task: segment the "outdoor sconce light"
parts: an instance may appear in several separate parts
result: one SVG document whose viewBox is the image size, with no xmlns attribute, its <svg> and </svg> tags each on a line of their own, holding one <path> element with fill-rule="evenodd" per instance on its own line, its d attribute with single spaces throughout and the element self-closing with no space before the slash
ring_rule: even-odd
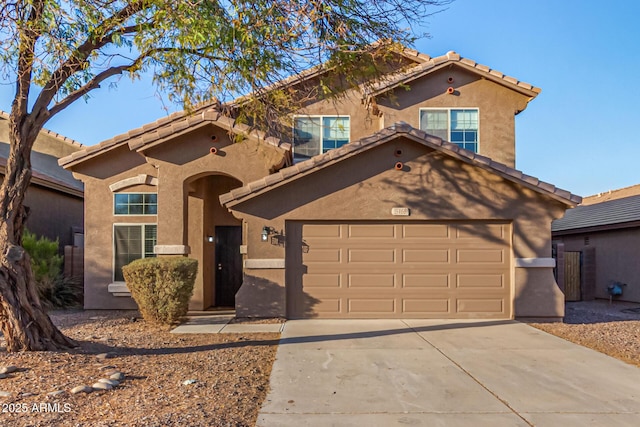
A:
<svg viewBox="0 0 640 427">
<path fill-rule="evenodd" d="M 266 226 L 264 226 L 262 230 L 261 237 L 261 241 L 266 242 L 268 239 L 269 233 L 270 231 L 268 227 Z"/>
<path fill-rule="evenodd" d="M 209 243 L 213 243 L 214 241 L 214 236 L 209 235 L 208 237 L 207 235 L 207 240 Z"/>
</svg>

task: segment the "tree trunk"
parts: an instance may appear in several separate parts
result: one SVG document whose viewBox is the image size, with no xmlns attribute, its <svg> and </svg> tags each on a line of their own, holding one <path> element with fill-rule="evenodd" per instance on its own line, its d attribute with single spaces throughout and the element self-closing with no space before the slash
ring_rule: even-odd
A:
<svg viewBox="0 0 640 427">
<path fill-rule="evenodd" d="M 31 115 L 21 113 L 14 107 L 10 119 L 10 152 L 6 167 L 4 179 L 0 188 L 0 329 L 5 336 L 7 351 L 32 351 L 55 350 L 77 346 L 75 342 L 62 334 L 52 322 L 44 310 L 39 300 L 28 254 L 21 246 L 22 235 L 27 214 L 23 203 L 31 177 L 30 155 L 33 144 L 42 126 L 37 124 Z"/>
</svg>

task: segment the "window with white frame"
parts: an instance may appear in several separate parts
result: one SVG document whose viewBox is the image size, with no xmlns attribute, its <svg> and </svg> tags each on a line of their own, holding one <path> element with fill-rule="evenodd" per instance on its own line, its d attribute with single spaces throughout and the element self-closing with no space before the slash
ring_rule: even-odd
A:
<svg viewBox="0 0 640 427">
<path fill-rule="evenodd" d="M 116 193 L 114 196 L 114 215 L 157 215 L 157 193 Z"/>
<path fill-rule="evenodd" d="M 445 140 L 456 144 L 462 148 L 478 153 L 479 139 L 478 135 L 479 125 L 479 118 L 478 109 L 426 109 L 420 109 L 420 129 L 432 135 L 437 136 Z"/>
<path fill-rule="evenodd" d="M 154 248 L 157 242 L 157 224 L 114 224 L 114 282 L 124 281 L 122 267 L 137 259 L 151 257 L 155 257 Z"/>
<path fill-rule="evenodd" d="M 317 155 L 342 146 L 350 142 L 350 118 L 341 116 L 299 116 L 294 118 L 294 141 L 293 152 L 295 161 L 302 161 Z"/>
</svg>

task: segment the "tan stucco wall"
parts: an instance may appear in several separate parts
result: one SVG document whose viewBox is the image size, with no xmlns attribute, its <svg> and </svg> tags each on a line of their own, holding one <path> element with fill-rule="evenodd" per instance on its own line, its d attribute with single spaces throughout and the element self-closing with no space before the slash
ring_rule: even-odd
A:
<svg viewBox="0 0 640 427">
<path fill-rule="evenodd" d="M 350 128 L 352 141 L 368 136 L 375 132 L 396 122 L 403 121 L 416 128 L 420 128 L 419 117 L 420 108 L 477 108 L 479 112 L 479 153 L 511 167 L 515 167 L 515 113 L 526 109 L 528 97 L 489 80 L 480 78 L 475 74 L 454 65 L 446 69 L 436 71 L 391 92 L 378 96 L 377 103 L 381 115 L 375 115 L 362 104 L 362 94 L 355 91 L 349 91 L 336 100 L 325 100 L 308 105 L 300 114 L 319 115 L 341 115 L 350 117 Z M 446 94 L 449 86 L 456 88 L 454 94 Z M 448 82 L 449 77 L 453 77 L 453 83 Z"/>
<path fill-rule="evenodd" d="M 73 196 L 34 185 L 30 185 L 27 191 L 24 204 L 30 208 L 30 213 L 26 223 L 26 228 L 40 236 L 45 236 L 50 239 L 54 240 L 58 238 L 61 252 L 65 245 L 73 245 L 73 228 L 83 229 L 83 198 Z"/>
<path fill-rule="evenodd" d="M 563 215 L 565 209 L 563 205 L 527 188 L 510 182 L 494 174 L 467 164 L 408 140 L 398 139 L 321 170 L 233 207 L 233 211 L 247 222 L 248 259 L 285 259 L 285 247 L 259 241 L 260 233 L 264 225 L 285 231 L 285 220 L 486 220 L 505 220 L 513 223 L 513 258 L 551 258 L 551 221 Z M 556 284 L 549 268 L 524 269 L 515 268 L 514 308 L 516 316 L 562 317 L 564 313 L 562 304 L 563 296 Z M 285 283 L 282 276 L 269 272 L 269 286 L 264 285 L 260 270 L 245 271 L 245 282 L 238 296 L 238 307 L 243 309 L 242 315 L 263 315 L 252 308 L 259 302 L 272 301 L 278 306 Z M 411 211 L 411 217 L 395 217 L 390 214 L 393 207 L 408 207 Z M 399 160 L 406 166 L 402 171 L 394 170 L 394 165 Z M 397 149 L 404 151 L 400 157 L 393 156 Z M 278 315 L 285 315 L 284 309 Z"/>
<path fill-rule="evenodd" d="M 630 228 L 621 230 L 603 231 L 558 237 L 554 237 L 554 242 L 562 242 L 565 246 L 565 251 L 581 251 L 586 248 L 585 237 L 589 237 L 588 247 L 595 248 L 595 298 L 609 298 L 607 287 L 613 280 L 628 284 L 623 289 L 623 295 L 619 299 L 629 301 L 640 302 L 640 264 L 637 260 L 640 246 L 640 228 Z"/>
<path fill-rule="evenodd" d="M 25 197 L 24 204 L 30 211 L 26 224 L 27 229 L 39 236 L 44 236 L 52 240 L 58 239 L 61 254 L 65 245 L 73 245 L 73 228 L 83 229 L 83 199 L 78 197 L 37 185 L 31 184 L 28 188 Z M 0 174 L 0 186 L 5 176 Z"/>
<path fill-rule="evenodd" d="M 51 155 L 55 157 L 60 158 L 67 156 L 83 148 L 80 144 L 63 140 L 64 137 L 56 137 L 43 130 L 38 136 L 33 147 L 33 151 Z M 9 143 L 9 121 L 3 118 L 0 118 L 0 141 Z"/>
<path fill-rule="evenodd" d="M 213 125 L 168 141 L 142 154 L 131 151 L 126 144 L 73 167 L 74 175 L 85 183 L 85 309 L 132 309 L 137 307 L 131 297 L 114 297 L 108 290 L 108 285 L 113 282 L 113 223 L 158 223 L 158 245 L 192 245 L 190 256 L 199 260 L 199 272 L 191 309 L 205 309 L 213 303 L 211 262 L 216 258 L 210 243 L 205 243 L 205 235 L 213 235 L 214 225 L 239 225 L 240 221 L 219 205 L 218 195 L 266 175 L 274 166 L 282 162 L 284 151 L 251 139 L 232 144 L 226 132 Z M 158 178 L 158 185 L 138 185 L 117 190 L 121 192 L 158 192 L 158 215 L 142 216 L 113 216 L 113 193 L 108 186 L 122 180 L 140 175 L 145 174 Z M 218 154 L 209 154 L 210 147 L 218 148 Z M 218 137 L 215 143 L 211 138 L 214 133 Z"/>
</svg>

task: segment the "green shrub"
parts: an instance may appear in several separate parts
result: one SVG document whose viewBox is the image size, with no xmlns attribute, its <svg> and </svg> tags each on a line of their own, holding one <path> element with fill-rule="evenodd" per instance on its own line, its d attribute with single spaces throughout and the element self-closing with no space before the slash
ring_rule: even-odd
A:
<svg viewBox="0 0 640 427">
<path fill-rule="evenodd" d="M 32 269 L 36 283 L 39 298 L 44 307 L 48 309 L 67 308 L 77 306 L 83 301 L 83 291 L 81 283 L 77 280 L 64 277 L 62 273 L 63 257 L 58 253 L 59 245 L 57 240 L 53 241 L 45 237 L 38 238 L 35 234 L 25 230 L 23 234 L 22 245 L 30 256 Z"/>
<path fill-rule="evenodd" d="M 61 270 L 63 262 L 63 257 L 59 255 L 59 244 L 57 239 L 53 241 L 45 237 L 38 238 L 35 234 L 25 230 L 23 234 L 22 245 L 29 255 L 31 259 L 31 265 L 36 281 L 39 281 L 46 278 L 52 280 L 61 274 Z"/>
<path fill-rule="evenodd" d="M 163 257 L 161 258 L 147 258 L 136 260 L 123 267 L 123 275 L 133 298 L 136 302 L 143 318 L 149 322 L 170 325 L 177 323 L 187 313 L 189 301 L 192 295 L 197 271 L 197 260 L 183 257 Z"/>
</svg>

